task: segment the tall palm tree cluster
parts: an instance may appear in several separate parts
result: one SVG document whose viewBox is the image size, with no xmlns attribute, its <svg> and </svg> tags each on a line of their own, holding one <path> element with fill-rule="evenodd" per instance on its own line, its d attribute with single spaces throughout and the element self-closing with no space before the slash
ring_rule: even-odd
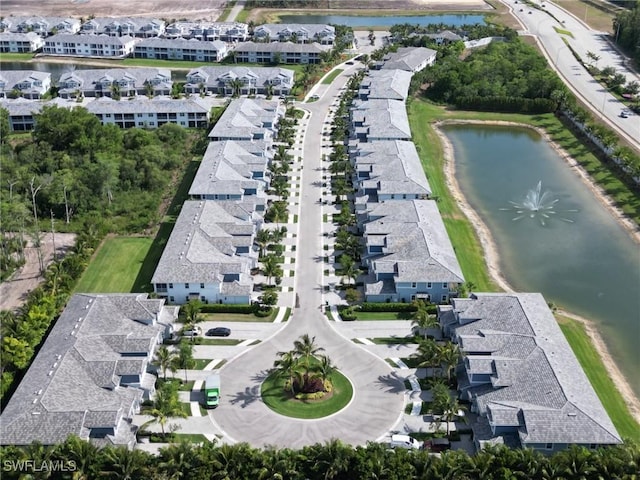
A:
<svg viewBox="0 0 640 480">
<path fill-rule="evenodd" d="M 440 457 L 430 455 L 428 451 L 389 450 L 385 444 L 371 442 L 365 446 L 352 447 L 337 440 L 296 449 L 270 447 L 265 449 L 253 448 L 246 443 L 217 445 L 214 441 L 198 445 L 182 442 L 161 448 L 158 455 L 139 450 L 110 446 L 101 449 L 72 435 L 62 444 L 47 446 L 35 443 L 23 448 L 12 446 L 0 448 L 0 454 L 4 465 L 17 463 L 21 460 L 33 461 L 36 466 L 49 461 L 58 461 L 74 468 L 74 472 L 42 472 L 29 478 L 73 478 L 79 480 L 102 478 L 137 480 L 183 479 L 194 480 L 240 480 L 245 479 L 268 480 L 341 480 L 364 479 L 393 480 L 464 480 L 481 479 L 574 480 L 635 479 L 640 466 L 640 448 L 637 443 L 629 442 L 619 446 L 594 450 L 574 446 L 561 452 L 548 456 L 529 450 L 510 449 L 503 446 L 488 447 L 472 456 L 461 450 L 443 452 Z M 25 473 L 4 468 L 2 478 L 9 480 L 26 478 Z"/>
<path fill-rule="evenodd" d="M 317 346 L 314 337 L 305 334 L 295 341 L 293 350 L 278 353 L 279 358 L 274 363 L 274 373 L 278 376 L 285 379 L 285 388 L 295 397 L 301 398 L 299 394 L 313 394 L 331 391 L 330 377 L 338 369 L 327 355 L 317 355 L 325 349 Z"/>
</svg>

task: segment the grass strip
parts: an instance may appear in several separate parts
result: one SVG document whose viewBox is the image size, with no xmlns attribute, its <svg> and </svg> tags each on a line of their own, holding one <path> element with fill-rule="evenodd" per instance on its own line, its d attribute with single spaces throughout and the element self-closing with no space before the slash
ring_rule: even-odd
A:
<svg viewBox="0 0 640 480">
<path fill-rule="evenodd" d="M 332 72 L 325 76 L 321 83 L 324 84 L 331 84 L 335 78 L 343 72 L 343 69 L 336 69 L 332 71 Z"/>
<path fill-rule="evenodd" d="M 109 237 L 104 240 L 75 288 L 75 292 L 90 293 L 125 293 L 134 292 L 136 280 L 152 245 L 153 239 L 145 237 Z"/>
<path fill-rule="evenodd" d="M 622 395 L 609 375 L 601 358 L 589 337 L 583 324 L 578 321 L 560 315 L 556 315 L 561 329 L 600 400 L 619 433 L 625 439 L 630 439 L 640 442 L 640 426 L 629 411 Z"/>
</svg>

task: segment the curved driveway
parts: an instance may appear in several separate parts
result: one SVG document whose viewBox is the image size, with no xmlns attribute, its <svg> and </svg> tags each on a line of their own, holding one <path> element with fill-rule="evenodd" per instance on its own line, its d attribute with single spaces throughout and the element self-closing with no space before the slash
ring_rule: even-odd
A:
<svg viewBox="0 0 640 480">
<path fill-rule="evenodd" d="M 219 428 L 234 441 L 245 441 L 255 446 L 299 447 L 336 438 L 353 445 L 364 444 L 370 440 L 375 441 L 391 429 L 403 413 L 405 388 L 402 381 L 384 361 L 338 334 L 322 312 L 324 255 L 322 237 L 322 176 L 321 153 L 324 123 L 331 103 L 356 67 L 347 67 L 344 73 L 337 77 L 330 86 L 320 84 L 314 92 L 320 96 L 320 100 L 304 106 L 311 113 L 304 141 L 300 216 L 295 277 L 298 302 L 289 321 L 275 336 L 251 349 L 222 368 L 221 375 L 223 402 L 211 415 Z M 260 387 L 278 352 L 293 349 L 293 341 L 305 333 L 315 336 L 316 342 L 351 381 L 354 388 L 354 398 L 347 407 L 330 417 L 314 420 L 301 420 L 279 415 L 264 405 L 260 396 Z"/>
</svg>

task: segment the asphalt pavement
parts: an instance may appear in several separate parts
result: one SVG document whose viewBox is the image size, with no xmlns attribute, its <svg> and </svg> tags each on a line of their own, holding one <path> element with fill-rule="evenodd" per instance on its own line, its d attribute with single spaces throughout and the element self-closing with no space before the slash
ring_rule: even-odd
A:
<svg viewBox="0 0 640 480">
<path fill-rule="evenodd" d="M 613 66 L 617 73 L 623 73 L 628 81 L 636 80 L 640 82 L 640 76 L 627 68 L 625 59 L 608 41 L 605 33 L 593 30 L 580 19 L 549 1 L 535 1 L 541 8 L 532 8 L 517 0 L 502 0 L 510 9 L 523 26 L 525 31 L 535 36 L 552 66 L 561 76 L 570 89 L 588 105 L 593 113 L 599 117 L 638 150 L 640 150 L 640 116 L 632 115 L 627 118 L 620 117 L 621 111 L 626 107 L 593 78 L 575 57 L 572 48 L 584 61 L 588 61 L 587 52 L 591 52 L 601 57 L 597 63 L 598 68 Z M 556 29 L 569 31 L 570 35 L 559 33 Z M 572 47 L 568 47 L 565 41 Z"/>
</svg>

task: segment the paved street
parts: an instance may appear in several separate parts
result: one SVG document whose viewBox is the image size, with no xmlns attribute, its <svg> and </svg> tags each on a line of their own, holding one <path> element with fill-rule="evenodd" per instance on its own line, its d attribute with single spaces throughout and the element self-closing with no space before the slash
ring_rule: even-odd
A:
<svg viewBox="0 0 640 480">
<path fill-rule="evenodd" d="M 587 52 L 593 52 L 601 57 L 597 64 L 599 68 L 614 66 L 617 72 L 625 74 L 628 80 L 636 80 L 640 81 L 640 77 L 625 66 L 622 58 L 612 46 L 607 42 L 603 33 L 592 30 L 579 19 L 552 3 L 537 1 L 538 5 L 545 4 L 544 8 L 538 9 L 529 7 L 520 2 L 516 4 L 514 0 L 503 0 L 523 25 L 526 30 L 537 37 L 550 62 L 575 94 L 582 98 L 590 107 L 631 144 L 640 151 L 640 118 L 636 115 L 624 119 L 619 116 L 624 106 L 591 77 L 584 67 L 578 62 L 571 51 L 563 41 L 563 38 L 587 62 Z M 553 27 L 570 31 L 573 37 L 559 34 Z"/>
<path fill-rule="evenodd" d="M 405 390 L 401 380 L 383 360 L 370 352 L 362 345 L 356 345 L 340 335 L 323 314 L 323 270 L 325 266 L 322 257 L 322 179 L 321 156 L 323 125 L 332 102 L 356 67 L 350 67 L 330 85 L 319 85 L 311 93 L 321 97 L 318 101 L 301 105 L 311 113 L 303 145 L 304 159 L 300 183 L 300 207 L 299 222 L 292 227 L 297 228 L 298 245 L 295 266 L 295 291 L 297 299 L 293 316 L 276 336 L 246 351 L 220 370 L 223 389 L 222 403 L 215 411 L 209 412 L 217 428 L 229 441 L 246 441 L 255 446 L 273 445 L 278 446 L 299 447 L 336 438 L 355 445 L 378 439 L 393 427 L 403 415 Z M 277 356 L 277 352 L 291 349 L 294 341 L 305 333 L 315 336 L 317 344 L 325 348 L 327 354 L 353 384 L 355 394 L 351 402 L 346 408 L 330 417 L 313 421 L 293 419 L 276 414 L 261 402 L 260 385 Z"/>
</svg>

